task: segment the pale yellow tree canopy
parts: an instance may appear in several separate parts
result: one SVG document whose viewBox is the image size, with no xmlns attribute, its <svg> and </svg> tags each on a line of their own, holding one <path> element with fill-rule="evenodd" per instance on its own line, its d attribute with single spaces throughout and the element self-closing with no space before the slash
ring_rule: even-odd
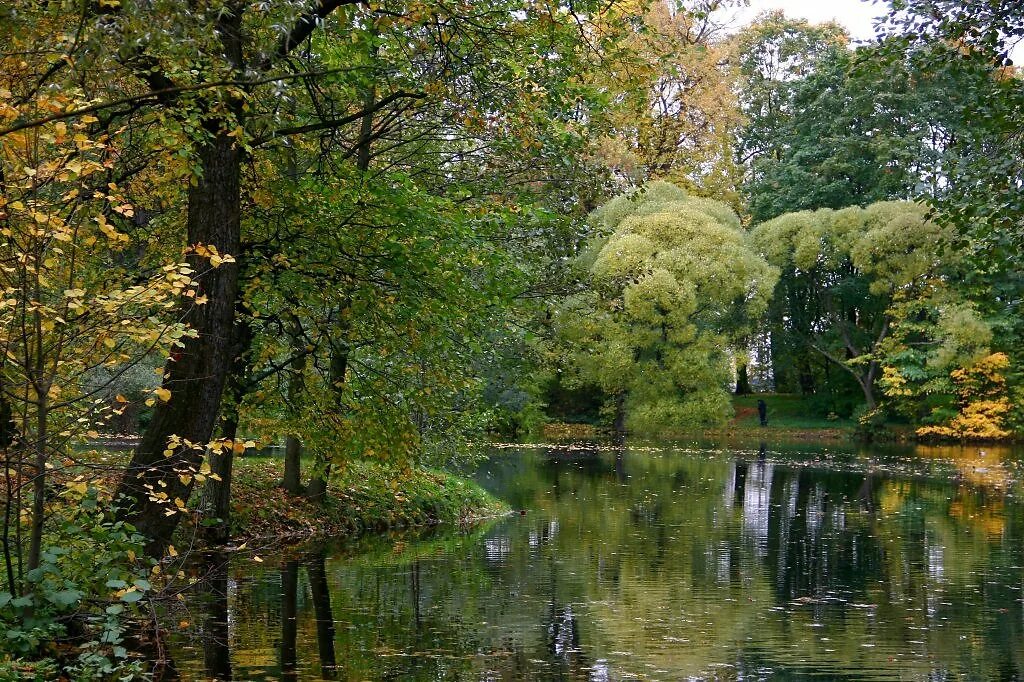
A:
<svg viewBox="0 0 1024 682">
<path fill-rule="evenodd" d="M 561 311 L 561 335 L 572 346 L 570 362 L 581 381 L 599 385 L 608 393 L 625 397 L 629 427 L 642 430 L 717 423 L 726 417 L 729 407 L 727 392 L 729 356 L 726 349 L 766 310 L 778 272 L 753 250 L 736 214 L 726 204 L 704 198 L 690 198 L 684 190 L 667 182 L 654 182 L 635 192 L 615 198 L 594 212 L 591 219 L 600 234 L 579 259 L 590 287 L 568 301 Z"/>
</svg>

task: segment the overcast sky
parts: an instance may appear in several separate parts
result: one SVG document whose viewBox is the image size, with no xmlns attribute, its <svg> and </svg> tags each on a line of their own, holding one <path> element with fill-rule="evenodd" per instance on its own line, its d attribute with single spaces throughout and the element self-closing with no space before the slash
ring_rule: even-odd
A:
<svg viewBox="0 0 1024 682">
<path fill-rule="evenodd" d="M 874 20 L 878 17 L 887 13 L 891 5 L 887 1 L 855 0 L 750 0 L 750 7 L 733 11 L 736 28 L 750 22 L 759 14 L 768 10 L 780 9 L 788 16 L 804 18 L 815 24 L 834 20 L 845 28 L 854 40 L 869 40 L 875 37 Z M 1011 48 L 1010 55 L 1017 65 L 1024 64 L 1024 39 Z"/>
<path fill-rule="evenodd" d="M 845 27 L 854 39 L 870 39 L 874 37 L 873 18 L 886 13 L 889 7 L 888 3 L 882 2 L 873 3 L 860 0 L 751 0 L 749 8 L 736 11 L 737 25 L 747 23 L 763 11 L 777 9 L 781 9 L 789 16 L 805 18 L 814 23 L 820 23 L 833 20 Z"/>
</svg>

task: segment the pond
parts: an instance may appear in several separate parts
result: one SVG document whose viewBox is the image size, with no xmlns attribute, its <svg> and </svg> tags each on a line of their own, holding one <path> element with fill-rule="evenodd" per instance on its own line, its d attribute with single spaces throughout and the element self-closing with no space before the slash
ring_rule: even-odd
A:
<svg viewBox="0 0 1024 682">
<path fill-rule="evenodd" d="M 479 472 L 479 481 L 522 513 L 460 531 L 449 529 L 309 547 L 279 557 L 260 551 L 261 563 L 244 553 L 209 558 L 210 576 L 180 615 L 170 652 L 181 679 L 294 680 L 782 680 L 796 679 L 875 680 L 1024 679 L 1024 510 L 1020 452 L 986 448 L 857 451 L 849 448 L 718 448 L 630 445 L 496 448 Z"/>
</svg>

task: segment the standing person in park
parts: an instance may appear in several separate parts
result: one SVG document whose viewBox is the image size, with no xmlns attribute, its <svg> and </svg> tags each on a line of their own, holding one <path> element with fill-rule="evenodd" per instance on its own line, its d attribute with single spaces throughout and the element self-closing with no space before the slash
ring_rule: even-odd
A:
<svg viewBox="0 0 1024 682">
<path fill-rule="evenodd" d="M 763 399 L 759 399 L 757 403 L 757 408 L 760 421 L 760 425 L 763 427 L 767 427 L 767 407 L 765 402 Z"/>
</svg>

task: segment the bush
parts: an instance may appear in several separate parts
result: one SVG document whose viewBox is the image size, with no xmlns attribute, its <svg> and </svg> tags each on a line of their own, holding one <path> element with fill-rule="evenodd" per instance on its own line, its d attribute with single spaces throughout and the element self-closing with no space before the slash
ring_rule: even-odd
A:
<svg viewBox="0 0 1024 682">
<path fill-rule="evenodd" d="M 23 574 L 20 587 L 0 593 L 0 625 L 6 650 L 22 659 L 5 661 L 0 669 L 0 679 L 53 679 L 49 672 L 54 664 L 74 680 L 105 679 L 112 676 L 128 680 L 141 672 L 141 663 L 132 660 L 123 640 L 130 622 L 140 616 L 139 604 L 153 589 L 148 577 L 155 562 L 143 559 L 144 538 L 131 526 L 115 519 L 108 495 L 81 482 L 70 482 L 57 499 L 38 567 Z"/>
</svg>

